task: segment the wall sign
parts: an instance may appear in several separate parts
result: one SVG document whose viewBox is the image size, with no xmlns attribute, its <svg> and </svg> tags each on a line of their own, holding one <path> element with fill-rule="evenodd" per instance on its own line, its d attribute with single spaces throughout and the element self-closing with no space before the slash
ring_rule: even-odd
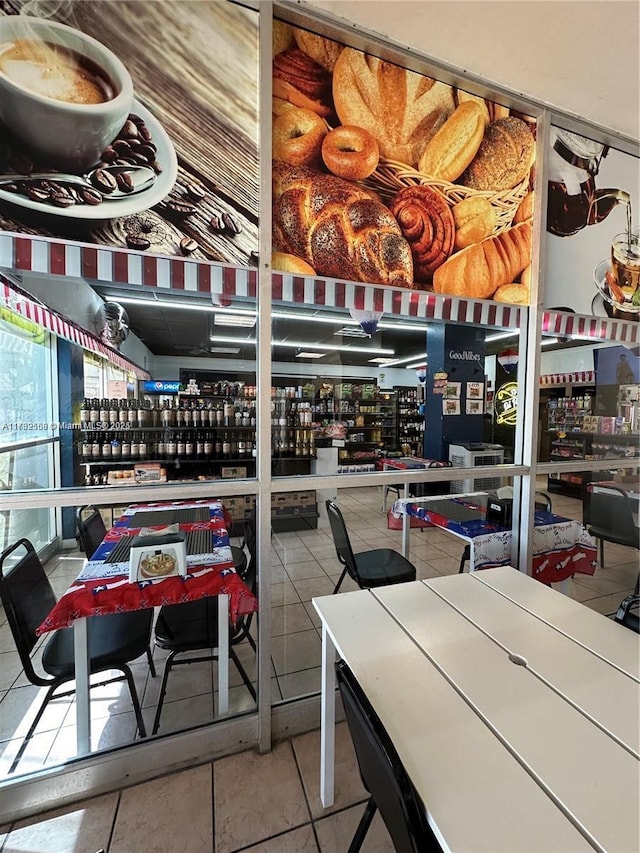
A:
<svg viewBox="0 0 640 853">
<path fill-rule="evenodd" d="M 515 426 L 517 418 L 517 391 L 518 387 L 517 382 L 510 381 L 504 384 L 497 389 L 494 402 L 494 411 L 496 423 L 502 425 Z"/>
</svg>

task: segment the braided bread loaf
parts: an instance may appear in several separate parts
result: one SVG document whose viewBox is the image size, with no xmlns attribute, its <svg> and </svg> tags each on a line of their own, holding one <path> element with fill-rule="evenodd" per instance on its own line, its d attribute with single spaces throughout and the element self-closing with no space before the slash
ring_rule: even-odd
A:
<svg viewBox="0 0 640 853">
<path fill-rule="evenodd" d="M 495 236 L 489 237 L 454 254 L 434 272 L 433 287 L 435 292 L 470 298 L 490 298 L 500 286 L 512 283 L 531 262 L 532 238 L 531 220 L 527 220 Z"/>
<path fill-rule="evenodd" d="M 273 163 L 273 245 L 275 250 L 295 255 L 311 265 L 318 275 L 355 281 L 413 287 L 413 268 L 411 251 L 392 213 L 368 192 L 351 182 L 302 167 L 293 167 L 277 161 Z"/>
</svg>

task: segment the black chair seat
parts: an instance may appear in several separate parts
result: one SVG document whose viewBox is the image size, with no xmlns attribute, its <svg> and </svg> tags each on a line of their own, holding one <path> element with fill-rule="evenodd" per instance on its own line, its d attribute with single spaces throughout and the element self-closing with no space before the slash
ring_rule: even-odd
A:
<svg viewBox="0 0 640 853">
<path fill-rule="evenodd" d="M 325 505 L 330 523 L 337 557 L 344 569 L 333 591 L 335 595 L 338 591 L 347 573 L 362 589 L 416 580 L 416 569 L 410 561 L 392 549 L 375 549 L 354 554 L 344 519 L 338 506 L 333 500 L 327 500 Z"/>
<path fill-rule="evenodd" d="M 132 612 L 88 618 L 88 629 L 90 656 L 90 671 L 94 673 L 113 668 L 120 668 L 122 661 L 133 661 L 147 652 L 152 625 L 153 610 Z M 73 627 L 56 631 L 45 647 L 42 657 L 42 667 L 48 674 L 60 679 L 73 679 L 75 672 Z"/>
<path fill-rule="evenodd" d="M 615 621 L 640 634 L 640 616 L 639 612 L 640 602 L 640 595 L 636 593 L 626 597 L 621 603 L 615 616 Z"/>
<path fill-rule="evenodd" d="M 361 587 L 366 588 L 375 587 L 392 583 L 412 581 L 416 579 L 416 569 L 410 561 L 393 549 L 378 549 L 366 552 L 355 553 L 354 556 Z"/>
</svg>

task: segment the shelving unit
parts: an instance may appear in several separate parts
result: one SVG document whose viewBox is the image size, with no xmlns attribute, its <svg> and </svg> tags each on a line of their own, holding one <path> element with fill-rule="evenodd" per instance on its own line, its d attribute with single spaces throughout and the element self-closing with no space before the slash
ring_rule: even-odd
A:
<svg viewBox="0 0 640 853">
<path fill-rule="evenodd" d="M 412 453 L 418 456 L 423 456 L 425 420 L 420 411 L 420 407 L 423 401 L 421 397 L 421 390 L 416 387 L 404 387 L 396 386 L 394 389 L 397 396 L 397 440 L 398 450 L 404 444 L 408 444 L 411 448 Z"/>
<path fill-rule="evenodd" d="M 636 434 L 603 434 L 575 431 L 567 434 L 564 438 L 557 438 L 551 441 L 551 459 L 556 461 L 583 460 L 587 464 L 594 460 L 609 459 L 620 464 L 613 467 L 624 467 L 624 460 L 639 454 L 640 435 Z M 548 474 L 548 491 L 569 494 L 582 498 L 587 482 L 600 479 L 610 479 L 612 475 L 608 470 L 599 472 L 567 472 Z"/>
</svg>

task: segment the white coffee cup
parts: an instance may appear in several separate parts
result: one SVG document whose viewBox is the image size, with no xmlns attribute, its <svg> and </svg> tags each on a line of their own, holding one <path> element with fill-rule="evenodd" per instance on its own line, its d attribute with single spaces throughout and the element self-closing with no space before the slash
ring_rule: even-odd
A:
<svg viewBox="0 0 640 853">
<path fill-rule="evenodd" d="M 5 125 L 33 151 L 43 167 L 51 166 L 63 170 L 83 171 L 95 165 L 104 149 L 118 134 L 130 113 L 133 100 L 133 84 L 130 76 L 123 64 L 114 53 L 98 41 L 79 30 L 53 21 L 22 15 L 0 16 L 0 53 L 17 40 L 29 40 L 62 46 L 87 60 L 104 75 L 106 81 L 112 84 L 113 96 L 100 103 L 75 103 L 40 94 L 26 87 L 16 75 L 9 76 L 0 69 L 0 117 Z"/>
</svg>

